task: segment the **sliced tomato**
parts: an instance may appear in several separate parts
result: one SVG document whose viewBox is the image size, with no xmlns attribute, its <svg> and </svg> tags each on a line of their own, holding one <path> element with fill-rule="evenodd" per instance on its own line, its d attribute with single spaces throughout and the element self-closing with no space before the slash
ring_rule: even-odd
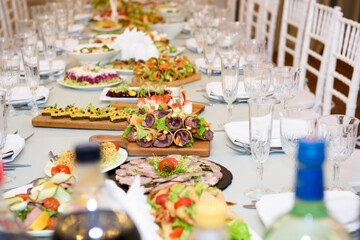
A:
<svg viewBox="0 0 360 240">
<path fill-rule="evenodd" d="M 160 162 L 158 166 L 159 170 L 166 172 L 171 172 L 176 168 L 177 164 L 177 160 L 175 159 L 170 158 L 166 158 L 161 161 Z"/>
<path fill-rule="evenodd" d="M 183 232 L 183 228 L 179 227 L 180 228 L 177 228 L 171 232 L 169 236 L 172 238 L 179 238 L 182 234 Z"/>
<path fill-rule="evenodd" d="M 64 165 L 57 165 L 57 166 L 60 171 L 61 172 L 66 174 L 70 174 L 70 170 L 68 166 Z"/>
<path fill-rule="evenodd" d="M 28 199 L 28 195 L 24 193 L 20 193 L 22 194 L 18 194 L 14 195 L 22 198 L 23 198 L 24 202 L 25 201 Z"/>
<path fill-rule="evenodd" d="M 47 223 L 47 228 L 50 230 L 54 230 L 57 224 L 58 220 L 58 218 L 56 217 L 53 217 L 49 218 L 49 219 Z"/>
<path fill-rule="evenodd" d="M 191 204 L 191 199 L 186 197 L 183 197 L 179 199 L 174 205 L 175 209 L 179 208 L 181 206 L 189 207 Z"/>
<path fill-rule="evenodd" d="M 175 168 L 176 168 L 178 164 L 178 160 L 176 158 L 168 157 L 170 158 L 166 158 L 166 160 L 170 161 L 174 164 Z"/>
<path fill-rule="evenodd" d="M 118 151 L 120 148 L 118 144 L 114 143 L 116 151 Z"/>
<path fill-rule="evenodd" d="M 52 177 L 53 176 L 61 171 L 60 170 L 58 167 L 59 166 L 54 166 L 53 168 L 52 166 L 51 173 Z"/>
<path fill-rule="evenodd" d="M 168 196 L 168 194 L 161 194 L 157 196 L 155 200 L 155 203 L 158 205 L 160 205 L 164 207 L 165 202 Z"/>
<path fill-rule="evenodd" d="M 53 211 L 57 211 L 58 208 L 60 204 L 58 200 L 52 197 L 48 198 L 47 197 L 44 201 L 44 207 L 47 209 L 49 209 Z"/>
<path fill-rule="evenodd" d="M 169 102 L 172 98 L 172 96 L 168 94 L 167 94 L 162 97 L 164 97 L 164 101 L 167 103 L 169 103 Z"/>
</svg>

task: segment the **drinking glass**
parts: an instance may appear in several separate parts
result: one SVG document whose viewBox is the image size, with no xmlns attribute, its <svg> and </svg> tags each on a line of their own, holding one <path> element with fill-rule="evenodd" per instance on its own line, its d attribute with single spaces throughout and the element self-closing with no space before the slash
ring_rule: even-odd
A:
<svg viewBox="0 0 360 240">
<path fill-rule="evenodd" d="M 351 116 L 343 115 L 327 115 L 329 116 L 324 116 L 319 119 L 319 124 L 318 128 L 320 137 L 323 137 L 327 142 L 327 158 L 334 162 L 333 169 L 334 167 L 333 184 L 330 190 L 345 190 L 339 183 L 340 166 L 341 162 L 345 160 L 350 157 L 355 147 L 358 129 L 359 121 L 357 118 Z"/>
<path fill-rule="evenodd" d="M 243 66 L 244 78 L 244 87 L 248 97 L 264 97 L 267 95 L 272 82 L 272 71 L 273 65 L 270 63 L 255 63 L 251 64 L 247 64 Z"/>
<path fill-rule="evenodd" d="M 53 62 L 53 61 L 56 57 L 56 23 L 54 18 L 50 18 L 46 20 L 43 20 L 40 24 L 40 29 L 42 37 L 44 49 L 44 53 L 45 59 L 49 61 L 49 76 L 48 81 L 53 81 L 54 79 L 54 74 L 52 70 Z"/>
<path fill-rule="evenodd" d="M 221 57 L 221 69 L 222 85 L 222 89 L 224 97 L 224 100 L 227 102 L 228 116 L 227 122 L 224 123 L 220 126 L 224 126 L 226 123 L 231 122 L 232 118 L 232 112 L 233 106 L 232 104 L 235 100 L 238 92 L 239 78 L 238 80 L 239 74 L 239 57 L 240 59 L 239 53 L 234 51 L 234 52 L 223 54 Z"/>
<path fill-rule="evenodd" d="M 273 70 L 273 79 L 272 81 L 274 89 L 274 93 L 275 95 L 281 102 L 283 109 L 287 109 L 288 108 L 287 103 L 289 99 L 293 98 L 297 94 L 299 85 L 300 68 L 292 67 L 275 67 Z"/>
<path fill-rule="evenodd" d="M 21 48 L 22 57 L 24 65 L 24 69 L 26 82 L 32 93 L 32 101 L 33 105 L 32 108 L 27 114 L 35 116 L 40 114 L 42 112 L 38 110 L 36 95 L 36 91 L 39 85 L 40 76 L 39 71 L 39 60 L 37 44 L 36 35 L 34 36 L 29 36 L 25 39 L 24 44 Z"/>
<path fill-rule="evenodd" d="M 27 33 L 31 33 L 35 34 L 37 29 L 36 22 L 35 20 L 31 19 L 23 19 L 21 20 L 16 20 L 15 24 L 17 33 L 23 33 L 21 34 Z"/>
<path fill-rule="evenodd" d="M 259 63 L 267 60 L 266 43 L 266 41 L 264 40 L 250 39 L 252 40 L 246 40 L 243 44 L 243 49 L 245 61 L 248 64 L 255 63 Z"/>
<path fill-rule="evenodd" d="M 295 158 L 299 140 L 303 138 L 314 137 L 317 133 L 317 124 L 320 114 L 312 110 L 291 109 L 287 109 L 280 112 L 280 136 L 282 148 L 288 157 L 293 161 L 295 166 L 295 170 L 297 169 L 296 162 Z M 294 191 L 294 187 L 287 186 L 284 190 L 284 192 L 290 191 Z"/>
<path fill-rule="evenodd" d="M 60 8 L 56 10 L 56 20 L 58 35 L 58 39 L 61 40 L 62 44 L 62 46 L 65 46 L 65 41 L 68 36 L 68 13 L 66 8 Z"/>
<path fill-rule="evenodd" d="M 7 96 L 8 109 L 7 110 L 7 116 L 10 117 L 17 115 L 17 111 L 13 108 L 12 103 L 12 94 L 11 89 L 16 86 L 19 80 L 20 74 L 20 57 L 13 52 L 14 53 L 12 53 L 8 55 L 2 55 L 0 61 L 0 86 L 6 90 Z"/>
<path fill-rule="evenodd" d="M 203 43 L 204 41 L 203 30 L 202 26 L 195 25 L 194 33 L 194 37 L 196 41 L 197 44 L 197 48 L 196 49 L 198 54 L 201 54 L 203 51 Z"/>
<path fill-rule="evenodd" d="M 274 105 L 278 102 L 272 98 L 266 98 L 256 97 L 248 100 L 249 106 L 249 136 L 252 158 L 257 164 L 257 186 L 246 191 L 245 194 L 248 197 L 256 199 L 260 199 L 262 195 L 273 193 L 270 189 L 264 188 L 263 183 L 263 164 L 267 159 L 269 154 L 271 139 L 272 126 Z"/>
<path fill-rule="evenodd" d="M 75 11 L 74 4 L 75 4 L 73 0 L 65 0 L 64 2 L 67 12 L 68 22 L 68 26 L 72 25 L 73 24 L 74 24 Z"/>
<path fill-rule="evenodd" d="M 37 20 L 39 17 L 40 16 L 44 14 L 47 10 L 45 6 L 46 5 L 34 5 L 36 6 L 31 6 L 30 9 L 31 17 L 33 20 Z"/>
<path fill-rule="evenodd" d="M 216 51 L 217 33 L 217 29 L 213 27 L 207 27 L 203 29 L 203 51 L 204 57 L 207 67 L 207 72 L 209 80 L 211 79 L 212 69 L 216 56 Z"/>
</svg>

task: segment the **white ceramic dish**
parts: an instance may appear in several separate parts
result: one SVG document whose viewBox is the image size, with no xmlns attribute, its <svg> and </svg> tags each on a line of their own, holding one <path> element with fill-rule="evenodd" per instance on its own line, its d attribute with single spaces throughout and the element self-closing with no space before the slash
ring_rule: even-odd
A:
<svg viewBox="0 0 360 240">
<path fill-rule="evenodd" d="M 121 35 L 115 34 L 104 34 L 96 36 L 97 39 L 105 39 L 113 37 L 115 38 L 113 43 L 118 43 L 117 40 L 117 38 Z M 96 39 L 90 39 L 89 43 L 94 43 L 94 40 Z"/>
<path fill-rule="evenodd" d="M 162 8 L 158 9 L 159 14 L 167 21 L 172 21 L 177 22 L 184 21 L 185 19 L 185 18 L 180 12 L 178 9 L 179 8 L 172 7 L 174 8 L 169 7 L 171 8 Z"/>
<path fill-rule="evenodd" d="M 113 165 L 110 166 L 106 168 L 101 170 L 102 173 L 104 173 L 116 168 L 122 164 L 127 160 L 128 154 L 126 150 L 122 148 L 119 148 L 118 153 L 119 151 L 120 156 Z M 51 161 L 48 161 L 44 168 L 44 171 L 47 176 L 51 177 L 51 168 L 55 166 Z"/>
<path fill-rule="evenodd" d="M 182 31 L 184 24 L 184 22 L 174 22 L 176 23 L 172 23 L 154 24 L 150 25 L 150 27 L 151 29 L 156 31 L 159 33 L 166 33 L 168 37 L 168 39 L 172 39 Z"/>
<path fill-rule="evenodd" d="M 75 89 L 82 90 L 97 90 L 102 89 L 106 87 L 109 87 L 114 86 L 120 83 L 122 81 L 120 80 L 116 82 L 107 84 L 99 85 L 80 86 L 69 85 L 64 82 L 63 79 L 64 78 L 60 78 L 58 79 L 57 80 L 58 84 L 62 85 L 63 86 Z"/>
<path fill-rule="evenodd" d="M 95 63 L 101 62 L 101 64 L 105 64 L 109 62 L 113 59 L 119 54 L 121 50 L 119 46 L 115 44 L 106 44 L 109 48 L 114 48 L 114 51 L 107 52 L 101 53 L 86 53 L 88 54 L 82 53 L 75 53 L 74 50 L 79 50 L 85 47 L 102 47 L 104 44 L 81 44 L 74 47 L 68 51 L 68 54 L 78 60 L 80 64 L 84 65 L 90 63 L 92 63 L 97 64 Z"/>
<path fill-rule="evenodd" d="M 176 47 L 177 49 L 178 50 L 174 53 L 168 53 L 167 55 L 171 57 L 174 57 L 179 55 L 185 51 L 185 48 L 183 47 Z"/>
</svg>

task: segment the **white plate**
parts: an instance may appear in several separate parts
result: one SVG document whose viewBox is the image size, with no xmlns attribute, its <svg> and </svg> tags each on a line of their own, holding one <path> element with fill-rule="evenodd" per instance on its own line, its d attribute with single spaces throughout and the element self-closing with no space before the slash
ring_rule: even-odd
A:
<svg viewBox="0 0 360 240">
<path fill-rule="evenodd" d="M 112 88 L 104 88 L 100 95 L 99 101 L 115 101 L 132 102 L 137 102 L 138 98 L 115 98 L 106 96 L 107 92 Z M 179 99 L 179 87 L 169 87 L 168 89 L 172 92 L 172 97 L 173 95 L 174 100 Z M 140 87 L 129 87 L 129 89 L 137 89 Z"/>
<path fill-rule="evenodd" d="M 195 60 L 195 64 L 199 70 L 205 73 L 207 73 L 207 66 L 206 62 L 204 58 L 198 58 Z M 216 57 L 214 63 L 212 67 L 212 73 L 215 74 L 220 74 L 221 72 L 221 62 L 220 58 Z"/>
<path fill-rule="evenodd" d="M 60 85 L 71 88 L 75 89 L 84 90 L 97 90 L 102 89 L 106 87 L 109 87 L 114 86 L 120 83 L 122 81 L 120 80 L 114 83 L 105 84 L 101 85 L 96 85 L 82 86 L 78 86 L 70 85 L 66 84 L 63 80 L 63 78 L 61 78 L 57 79 L 57 81 Z"/>
<path fill-rule="evenodd" d="M 127 160 L 128 154 L 126 150 L 122 148 L 119 148 L 118 153 L 119 151 L 120 156 L 113 165 L 106 168 L 101 171 L 103 173 L 107 172 L 119 166 Z M 55 166 L 51 161 L 48 161 L 44 168 L 44 171 L 47 176 L 51 177 L 51 168 Z"/>
<path fill-rule="evenodd" d="M 26 193 L 28 188 L 32 188 L 33 186 L 32 184 L 28 184 L 11 190 L 3 194 L 4 198 L 6 196 L 13 196 L 20 193 Z M 52 230 L 44 230 L 40 231 L 27 231 L 27 235 L 28 234 L 34 237 L 51 237 L 54 231 Z"/>
<path fill-rule="evenodd" d="M 185 51 L 185 48 L 183 47 L 176 47 L 177 49 L 178 50 L 174 53 L 167 53 L 167 55 L 171 57 L 175 57 L 175 56 L 179 55 Z"/>
<path fill-rule="evenodd" d="M 120 69 L 110 68 L 116 71 L 117 73 L 127 75 L 134 75 L 134 70 Z"/>
<path fill-rule="evenodd" d="M 100 28 L 96 28 L 95 26 L 91 26 L 90 29 L 94 31 L 101 32 L 108 32 L 117 31 L 122 29 L 122 27 L 112 28 L 108 28 L 104 29 Z"/>
</svg>

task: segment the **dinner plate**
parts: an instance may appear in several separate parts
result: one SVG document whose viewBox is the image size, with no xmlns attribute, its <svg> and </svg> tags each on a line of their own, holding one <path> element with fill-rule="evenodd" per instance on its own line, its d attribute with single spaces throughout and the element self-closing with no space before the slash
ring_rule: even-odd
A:
<svg viewBox="0 0 360 240">
<path fill-rule="evenodd" d="M 126 161 L 128 154 L 126 150 L 120 147 L 118 151 L 120 155 L 119 157 L 114 164 L 106 168 L 101 170 L 102 173 L 108 172 L 109 171 L 115 168 L 116 168 Z M 51 177 L 51 168 L 55 166 L 50 160 L 45 164 L 44 171 L 47 176 Z"/>
<path fill-rule="evenodd" d="M 198 58 L 195 60 L 195 64 L 201 72 L 206 73 L 207 73 L 207 66 L 206 62 L 204 58 Z M 212 74 L 221 74 L 221 63 L 220 58 L 216 57 L 212 67 Z"/>
<path fill-rule="evenodd" d="M 107 92 L 112 88 L 104 88 L 100 95 L 99 101 L 114 101 L 131 102 L 137 102 L 138 98 L 122 98 L 110 97 L 106 96 Z M 180 98 L 179 91 L 179 87 L 170 87 L 166 89 L 169 89 L 172 93 L 172 97 L 173 95 L 174 100 L 176 100 Z M 129 89 L 139 89 L 139 87 L 129 87 Z"/>
<path fill-rule="evenodd" d="M 114 28 L 104 28 L 106 29 L 100 28 L 96 28 L 95 26 L 91 26 L 90 29 L 94 31 L 103 32 L 109 32 L 121 30 L 122 28 L 121 26 Z"/>
<path fill-rule="evenodd" d="M 70 85 L 65 83 L 63 78 L 58 78 L 60 79 L 57 79 L 58 84 L 62 85 L 63 86 L 75 89 L 82 90 L 97 90 L 102 89 L 106 87 L 109 87 L 114 86 L 119 84 L 122 80 L 117 81 L 117 82 L 106 84 L 97 85 L 79 86 Z"/>
<path fill-rule="evenodd" d="M 177 56 L 184 52 L 185 51 L 185 47 L 176 47 L 177 49 L 177 51 L 173 53 L 167 53 L 168 56 L 173 57 Z"/>
<path fill-rule="evenodd" d="M 13 196 L 20 193 L 26 193 L 28 188 L 32 188 L 34 186 L 31 184 L 27 184 L 29 185 L 26 185 L 16 188 L 13 189 L 4 193 L 3 195 L 4 197 L 9 196 Z M 52 230 L 42 230 L 40 231 L 27 231 L 27 234 L 34 237 L 51 237 L 54 231 Z"/>
</svg>

